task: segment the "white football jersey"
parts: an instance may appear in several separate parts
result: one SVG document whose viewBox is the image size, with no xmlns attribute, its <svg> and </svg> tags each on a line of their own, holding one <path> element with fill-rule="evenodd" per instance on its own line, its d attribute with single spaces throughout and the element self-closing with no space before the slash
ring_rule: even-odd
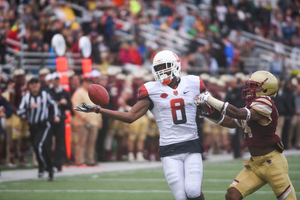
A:
<svg viewBox="0 0 300 200">
<path fill-rule="evenodd" d="M 191 76 L 187 76 L 181 77 L 181 81 L 176 89 L 164 85 L 157 81 L 147 83 L 142 86 L 140 90 L 140 98 L 143 98 L 147 96 L 151 99 L 153 103 L 153 107 L 151 111 L 155 117 L 160 133 L 160 146 L 164 146 L 192 140 L 198 139 L 196 119 L 197 106 L 194 102 L 194 98 L 199 94 L 201 90 L 205 89 L 203 82 L 198 76 Z"/>
</svg>

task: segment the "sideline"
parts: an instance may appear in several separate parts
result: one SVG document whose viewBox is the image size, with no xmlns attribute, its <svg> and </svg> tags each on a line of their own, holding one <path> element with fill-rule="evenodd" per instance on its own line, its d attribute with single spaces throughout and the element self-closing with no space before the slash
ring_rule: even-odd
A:
<svg viewBox="0 0 300 200">
<path fill-rule="evenodd" d="M 143 163 L 135 162 L 129 162 L 125 161 L 123 162 L 104 162 L 99 164 L 99 166 L 91 167 L 81 167 L 71 166 L 63 168 L 62 172 L 55 173 L 54 177 L 67 176 L 77 175 L 84 174 L 89 174 L 107 172 L 114 172 L 132 170 L 163 167 L 161 161 L 151 162 L 141 162 Z M 1 172 L 0 183 L 10 181 L 26 180 L 33 179 L 37 179 L 37 173 L 38 171 L 36 167 L 35 169 L 13 170 L 3 171 Z M 218 154 L 216 155 L 210 154 L 207 160 L 204 161 L 204 163 L 215 162 L 234 160 L 232 154 Z M 292 155 L 300 155 L 300 150 L 296 150 L 286 150 L 283 152 L 285 156 Z M 244 159 L 249 159 L 250 156 L 249 153 L 245 153 L 243 156 Z M 45 173 L 44 179 L 47 178 L 48 174 L 49 173 Z"/>
</svg>

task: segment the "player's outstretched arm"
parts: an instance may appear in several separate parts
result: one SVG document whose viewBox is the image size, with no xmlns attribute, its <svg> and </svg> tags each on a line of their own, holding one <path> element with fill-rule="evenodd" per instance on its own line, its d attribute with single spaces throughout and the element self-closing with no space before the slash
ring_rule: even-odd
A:
<svg viewBox="0 0 300 200">
<path fill-rule="evenodd" d="M 90 106 L 82 102 L 82 106 L 78 106 L 78 105 L 74 108 L 76 111 L 87 112 L 91 112 L 100 113 L 107 116 L 127 123 L 131 123 L 133 122 L 145 114 L 149 108 L 151 103 L 149 99 L 145 98 L 143 99 L 142 99 L 135 104 L 129 112 L 125 112 L 115 111 L 103 108 L 96 106 Z"/>
<path fill-rule="evenodd" d="M 144 115 L 148 110 L 150 106 L 150 100 L 146 98 L 145 98 L 143 99 L 142 99 L 135 104 L 129 112 L 111 111 L 113 110 L 105 109 L 101 108 L 100 113 L 109 117 L 122 121 L 127 123 L 131 123 L 133 122 Z"/>
<path fill-rule="evenodd" d="M 207 118 L 211 121 L 219 125 L 230 128 L 234 128 L 241 127 L 241 125 L 240 121 L 237 120 L 230 117 L 226 116 L 222 114 L 216 109 L 210 105 L 205 104 L 201 104 L 199 105 L 198 106 L 198 110 L 199 114 Z"/>
<path fill-rule="evenodd" d="M 246 109 L 248 108 L 238 108 L 226 102 L 221 101 L 211 96 L 211 94 L 207 91 L 204 93 L 202 93 L 198 95 L 197 96 L 195 99 L 195 103 L 198 105 L 204 104 L 208 104 L 212 106 L 222 113 L 223 114 L 235 119 L 243 119 L 248 121 L 249 120 L 257 120 L 258 116 L 259 117 L 256 112 L 257 111 Z M 251 118 L 251 114 L 253 113 L 253 117 Z"/>
</svg>

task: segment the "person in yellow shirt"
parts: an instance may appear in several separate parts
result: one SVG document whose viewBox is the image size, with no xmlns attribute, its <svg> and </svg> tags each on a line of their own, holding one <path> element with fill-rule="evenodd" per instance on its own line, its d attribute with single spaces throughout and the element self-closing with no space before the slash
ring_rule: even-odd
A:
<svg viewBox="0 0 300 200">
<path fill-rule="evenodd" d="M 57 10 L 58 8 L 61 14 L 62 16 L 63 14 L 63 19 L 68 22 L 70 22 L 70 27 L 72 30 L 76 30 L 81 27 L 80 26 L 78 22 L 76 22 L 75 18 L 76 18 L 75 14 L 73 10 L 70 6 L 70 4 L 64 1 L 61 1 L 57 3 Z"/>
<path fill-rule="evenodd" d="M 79 112 L 75 112 L 72 122 L 75 128 L 75 132 L 77 133 L 77 142 L 75 150 L 75 161 L 76 165 L 80 166 L 82 165 L 95 166 L 96 164 L 94 157 L 95 153 L 95 145 L 98 134 L 98 129 L 102 128 L 102 119 L 101 115 L 94 115 L 87 113 Z M 71 99 L 73 106 L 79 105 L 82 101 L 84 102 L 88 102 L 89 104 L 93 104 L 89 98 L 88 93 L 88 89 L 92 82 L 92 78 L 87 75 L 83 77 L 82 86 L 76 90 Z"/>
</svg>

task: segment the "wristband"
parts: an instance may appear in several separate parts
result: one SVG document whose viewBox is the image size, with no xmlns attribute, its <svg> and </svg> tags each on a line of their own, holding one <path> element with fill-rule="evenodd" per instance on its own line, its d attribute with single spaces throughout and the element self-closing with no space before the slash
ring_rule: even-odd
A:
<svg viewBox="0 0 300 200">
<path fill-rule="evenodd" d="M 225 103 L 211 96 L 210 95 L 207 99 L 207 103 L 214 107 L 219 111 L 221 112 L 221 110 L 224 104 Z"/>
<path fill-rule="evenodd" d="M 236 118 L 235 120 L 234 120 L 236 124 L 240 127 L 242 127 L 242 126 Z"/>
<path fill-rule="evenodd" d="M 247 112 L 246 122 L 247 121 L 249 121 L 251 117 L 251 113 L 249 109 L 245 107 L 244 108 Z"/>
<path fill-rule="evenodd" d="M 222 113 L 224 115 L 226 115 L 226 110 L 229 104 L 227 101 L 225 104 L 224 102 L 224 107 Z"/>
<path fill-rule="evenodd" d="M 95 107 L 94 109 L 95 113 L 98 113 L 96 114 L 100 113 L 100 107 Z"/>
<path fill-rule="evenodd" d="M 215 124 L 220 125 L 223 121 L 225 117 L 225 115 L 222 115 L 222 119 Z"/>
</svg>

